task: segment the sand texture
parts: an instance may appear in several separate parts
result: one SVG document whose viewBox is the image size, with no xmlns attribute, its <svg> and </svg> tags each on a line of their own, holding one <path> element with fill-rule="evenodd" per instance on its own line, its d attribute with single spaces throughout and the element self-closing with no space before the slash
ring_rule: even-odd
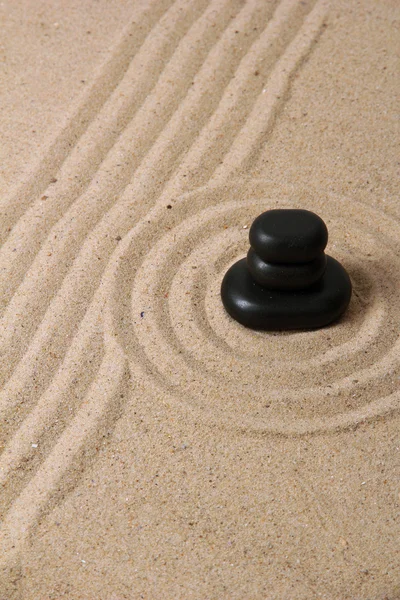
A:
<svg viewBox="0 0 400 600">
<path fill-rule="evenodd" d="M 183 0 L 91 1 L 17 0 L 0 5 L 0 133 L 1 137 L 0 358 L 0 600 L 94 599 L 199 600 L 398 600 L 400 596 L 400 301 L 399 102 L 400 4 L 394 0 Z M 246 330 L 223 311 L 218 289 L 226 269 L 248 251 L 248 226 L 261 211 L 280 206 L 315 210 L 327 223 L 330 235 L 327 251 L 347 268 L 354 287 L 349 309 L 340 321 L 325 330 L 269 333 Z"/>
</svg>

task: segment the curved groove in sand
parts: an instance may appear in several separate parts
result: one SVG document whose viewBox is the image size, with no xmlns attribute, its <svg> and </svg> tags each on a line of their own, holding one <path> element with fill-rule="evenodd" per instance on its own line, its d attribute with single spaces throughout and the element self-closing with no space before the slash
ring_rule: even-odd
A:
<svg viewBox="0 0 400 600">
<path fill-rule="evenodd" d="M 232 220 L 240 223 L 241 204 L 227 203 L 217 209 L 213 207 L 178 225 L 153 246 L 138 272 L 138 277 L 152 299 L 150 313 L 151 322 L 147 323 L 142 342 L 144 350 L 147 342 L 150 348 L 160 348 L 158 334 L 168 341 L 169 350 L 164 348 L 166 355 L 170 355 L 172 347 L 186 362 L 199 356 L 206 361 L 212 356 L 222 353 L 231 363 L 240 358 L 242 368 L 250 369 L 256 363 L 261 367 L 266 359 L 253 353 L 252 357 L 240 350 L 244 346 L 251 346 L 251 340 L 254 333 L 240 328 L 243 337 L 236 348 L 229 346 L 222 337 L 229 333 L 223 328 L 218 338 L 199 307 L 191 312 L 190 307 L 193 302 L 197 308 L 204 303 L 204 290 L 209 281 L 207 269 L 215 273 L 211 265 L 201 265 L 200 257 L 206 255 L 210 247 L 221 251 L 220 236 L 229 236 L 229 231 L 224 230 L 223 223 Z M 327 363 L 339 358 L 346 364 L 350 355 L 363 353 L 360 360 L 365 363 L 364 350 L 374 343 L 376 361 L 378 344 L 380 353 L 385 353 L 392 340 L 387 334 L 379 340 L 375 339 L 385 321 L 389 325 L 391 320 L 382 291 L 377 284 L 373 302 L 363 312 L 359 311 L 357 328 L 348 322 L 345 341 L 321 354 L 321 332 L 314 335 L 319 336 L 318 355 L 313 358 L 303 359 L 294 352 L 295 348 L 289 337 L 285 339 L 285 345 L 289 344 L 294 358 L 287 366 L 297 378 L 296 372 L 313 369 L 313 375 L 318 362 L 325 371 Z M 133 291 L 131 301 L 133 306 L 144 306 L 143 293 Z M 170 323 L 173 303 L 180 308 L 180 315 L 175 327 Z M 269 369 L 286 364 L 285 357 L 268 359 Z M 172 355 L 170 362 L 164 363 L 163 375 L 168 377 L 176 358 Z M 217 307 L 213 306 L 215 328 L 220 320 L 225 321 L 222 309 L 215 313 Z M 183 263 L 187 268 L 183 274 L 180 266 L 176 267 L 177 256 L 185 256 Z M 152 326 L 153 321 L 158 342 L 156 346 L 148 329 Z M 222 271 L 216 274 L 218 282 L 212 296 L 219 296 L 219 280 L 222 276 Z M 381 279 L 390 282 L 390 271 L 382 270 Z M 246 210 L 254 215 L 260 207 L 247 205 Z M 213 373 L 205 362 L 200 368 L 212 377 Z M 219 225 L 221 232 L 210 238 L 209 232 Z M 189 350 L 184 347 L 184 339 L 194 340 Z M 276 349 L 269 348 L 269 355 L 279 354 Z M 190 269 L 192 264 L 196 270 L 195 280 Z M 168 302 L 161 301 L 167 289 Z M 145 274 L 152 272 L 151 284 Z M 182 297 L 182 285 L 187 290 Z M 300 352 L 304 352 L 304 345 L 300 345 Z M 230 374 L 226 373 L 225 377 L 229 380 Z M 232 376 L 237 377 L 236 370 Z M 374 325 L 371 329 L 371 320 Z"/>
<path fill-rule="evenodd" d="M 0 526 L 0 569 L 5 568 L 15 560 L 32 527 L 46 506 L 57 501 L 57 492 L 60 481 L 70 473 L 73 485 L 73 467 L 78 462 L 81 455 L 88 450 L 87 446 L 88 438 L 95 444 L 101 437 L 105 428 L 109 430 L 113 423 L 119 418 L 124 389 L 127 379 L 126 361 L 120 348 L 111 340 L 107 340 L 107 350 L 97 375 L 80 408 L 38 470 L 13 503 Z"/>
<path fill-rule="evenodd" d="M 139 280 L 145 281 L 146 288 L 151 290 L 152 298 L 162 298 L 164 289 L 168 289 L 168 301 L 154 306 L 150 316 L 155 315 L 149 326 L 154 325 L 158 351 L 161 336 L 180 356 L 187 366 L 200 368 L 204 374 L 212 380 L 215 375 L 213 365 L 217 373 L 221 371 L 220 354 L 218 363 L 214 366 L 211 357 L 216 355 L 218 349 L 214 344 L 215 334 L 206 338 L 201 330 L 193 328 L 194 314 L 184 312 L 185 295 L 182 299 L 182 285 L 189 291 L 184 292 L 191 296 L 194 291 L 190 284 L 190 273 L 186 272 L 184 277 L 179 277 L 179 271 L 171 270 L 174 255 L 187 255 L 183 247 L 188 238 L 207 240 L 202 244 L 204 256 L 208 239 L 210 247 L 219 248 L 218 234 L 210 239 L 207 234 L 219 220 L 214 206 L 208 215 L 197 215 L 188 223 L 173 230 L 159 244 L 155 245 L 151 254 L 146 259 L 138 276 Z M 361 361 L 365 365 L 365 343 L 374 344 L 375 348 L 385 343 L 380 353 L 386 354 L 392 340 L 386 334 L 381 341 L 370 335 L 367 322 L 363 328 L 364 336 L 355 330 L 353 342 L 347 342 L 336 348 L 335 356 L 343 361 L 343 370 L 352 355 L 362 352 Z M 251 374 L 255 366 L 262 371 L 255 378 L 262 380 L 262 372 L 265 368 L 265 357 L 243 357 L 242 353 L 231 349 L 222 353 L 231 366 L 238 366 L 231 374 L 227 370 L 224 377 L 227 381 L 234 377 L 236 390 L 241 386 L 236 381 L 240 374 L 238 367 Z M 294 385 L 298 387 L 298 376 L 299 372 L 304 376 L 310 369 L 314 378 L 317 366 L 326 371 L 327 361 L 322 353 L 320 366 L 317 360 L 291 360 L 286 367 L 294 379 Z M 391 322 L 389 314 L 382 310 L 382 298 L 374 296 L 371 308 L 365 315 L 364 321 L 378 314 L 380 324 Z M 146 346 L 154 348 L 154 340 L 149 333 L 148 324 L 143 339 L 138 338 L 151 361 L 156 363 L 155 356 L 149 356 Z M 284 357 L 268 359 L 267 377 L 271 380 L 271 371 L 286 364 Z M 192 251 L 186 260 L 195 264 L 201 264 L 195 242 L 192 242 Z M 165 362 L 161 375 L 166 378 L 177 358 L 169 352 L 171 364 Z M 207 285 L 207 265 L 204 265 L 196 279 Z M 180 306 L 179 321 L 173 323 L 173 306 Z M 133 291 L 132 302 L 134 306 L 140 306 L 140 292 L 137 297 Z M 204 301 L 200 291 L 196 298 L 196 306 L 203 307 Z M 154 278 L 149 287 L 149 278 L 143 274 L 151 269 Z M 247 343 L 251 343 L 252 334 L 246 330 L 242 332 L 248 337 Z M 233 210 L 234 206 L 229 206 L 225 209 L 227 214 Z M 185 345 L 185 340 L 191 340 L 191 345 L 188 349 Z M 271 348 L 268 355 L 280 354 Z M 196 357 L 198 352 L 203 362 L 199 363 Z M 224 273 L 220 273 L 217 278 L 218 284 Z M 352 361 L 349 368 L 354 369 L 356 365 Z M 374 356 L 375 362 L 379 356 L 376 350 Z M 200 321 L 200 309 L 197 309 L 197 316 Z M 285 343 L 290 345 L 290 339 L 286 338 Z M 219 296 L 219 284 L 215 292 Z M 375 333 L 380 333 L 379 328 L 375 328 Z M 219 314 L 213 321 L 217 323 Z M 177 239 L 174 245 L 171 238 Z"/>
<path fill-rule="evenodd" d="M 204 296 L 210 275 L 204 270 L 209 267 L 217 277 L 218 283 L 212 295 L 219 295 L 219 278 L 230 264 L 226 264 L 215 274 L 212 266 L 197 267 L 194 272 L 189 266 L 201 263 L 200 257 L 206 253 L 209 247 L 218 248 L 219 252 L 224 252 L 225 244 L 230 244 L 230 232 L 223 228 L 224 221 L 231 221 L 241 208 L 240 204 L 225 203 L 221 216 L 216 214 L 215 207 L 201 215 L 197 214 L 190 222 L 185 222 L 185 234 L 182 236 L 182 224 L 165 236 L 165 242 L 161 241 L 153 247 L 141 268 L 144 273 L 150 268 L 154 274 L 155 284 L 151 294 L 155 298 L 162 298 L 162 289 L 169 288 L 168 305 L 173 305 L 174 299 L 180 308 L 181 320 L 190 325 L 190 334 L 196 341 L 196 350 L 204 357 L 217 350 L 231 356 L 233 350 L 245 362 L 252 363 L 265 360 L 245 351 L 251 343 L 251 333 L 243 329 L 243 338 L 235 349 L 227 341 L 227 332 L 225 328 L 218 333 L 214 331 L 208 321 L 208 315 L 201 314 L 199 309 L 191 311 L 190 307 L 196 299 L 196 306 L 204 304 Z M 376 338 L 384 322 L 389 322 L 388 307 L 378 281 L 373 287 L 374 302 L 367 304 L 366 311 L 358 311 L 361 322 L 355 330 L 348 323 L 345 341 L 321 353 L 319 343 L 316 357 L 304 359 L 300 354 L 294 353 L 294 359 L 287 364 L 291 369 L 314 368 L 318 365 L 325 365 L 331 361 L 349 354 L 362 351 L 370 344 L 377 344 Z M 160 313 L 157 327 L 163 330 L 167 328 L 170 335 L 174 335 L 169 312 L 166 304 L 164 310 Z M 176 272 L 171 270 L 170 266 L 178 254 L 186 257 Z M 211 239 L 208 234 L 216 220 L 221 220 L 221 231 Z M 183 352 L 181 337 L 189 334 L 184 327 L 175 331 L 180 340 L 177 344 Z M 281 366 L 286 363 L 284 357 L 270 359 L 270 365 L 276 364 Z M 390 273 L 384 269 L 380 276 L 385 283 L 390 282 Z M 185 247 L 188 237 L 193 240 L 188 257 Z M 180 286 L 184 284 L 187 290 L 186 294 L 182 299 Z M 214 328 L 218 328 L 218 316 L 216 315 Z M 290 338 L 285 338 L 286 345 L 291 342 Z M 221 236 L 227 238 L 222 243 L 221 249 Z M 385 335 L 385 341 L 390 344 L 390 340 Z M 254 207 L 254 215 L 259 207 Z M 295 350 L 292 343 L 291 354 Z M 311 332 L 306 332 L 309 339 Z M 293 337 L 300 337 L 297 332 Z M 211 312 L 215 314 L 214 305 Z M 198 291 L 195 295 L 193 287 Z"/>
<path fill-rule="evenodd" d="M 93 304 L 88 311 L 75 337 L 71 342 L 63 362 L 46 390 L 40 397 L 32 410 L 18 428 L 17 435 L 8 435 L 9 440 L 0 456 L 0 487 L 4 492 L 11 480 L 13 474 L 23 460 L 25 464 L 33 460 L 37 461 L 37 454 L 42 454 L 42 446 L 46 446 L 47 452 L 51 452 L 45 443 L 46 434 L 49 430 L 53 432 L 55 420 L 57 424 L 57 430 L 61 432 L 86 393 L 86 389 L 96 377 L 97 371 L 104 356 L 104 345 L 101 314 L 102 303 L 96 297 Z M 83 393 L 79 394 L 76 402 L 72 402 L 73 396 L 72 391 L 74 382 L 80 379 L 84 379 L 86 384 Z M 13 481 L 13 494 L 26 483 L 26 479 L 32 477 L 32 469 L 29 469 L 25 477 L 17 483 Z M 32 442 L 39 446 L 39 450 L 32 449 Z M 3 436 L 7 431 L 2 431 Z"/>
<path fill-rule="evenodd" d="M 183 322 L 190 323 L 191 334 L 196 340 L 196 348 L 190 349 L 194 356 L 204 356 L 211 351 L 221 353 L 228 357 L 234 352 L 243 362 L 253 366 L 254 362 L 263 364 L 266 359 L 262 356 L 258 356 L 251 345 L 251 336 L 246 336 L 247 331 L 240 342 L 233 346 L 229 344 L 226 328 L 222 327 L 218 330 L 218 320 L 212 300 L 219 295 L 219 280 L 210 296 L 210 300 L 208 308 L 206 303 L 207 284 L 209 280 L 204 269 L 197 269 L 195 278 L 191 280 L 189 270 L 182 268 L 175 274 L 170 288 L 169 299 L 169 305 L 181 295 L 180 284 L 184 278 L 190 290 L 196 288 L 198 296 L 193 297 L 192 293 L 188 292 L 188 301 L 180 299 L 180 310 Z M 358 312 L 363 319 L 357 330 L 350 330 L 356 340 L 341 341 L 325 350 L 320 350 L 310 357 L 303 357 L 299 347 L 298 350 L 287 336 L 284 344 L 290 344 L 290 354 L 294 357 L 288 361 L 282 356 L 269 358 L 269 366 L 275 365 L 281 367 L 286 364 L 288 368 L 296 370 L 309 369 L 325 365 L 340 358 L 365 350 L 369 345 L 375 343 L 388 313 L 388 308 L 381 291 L 377 291 L 374 297 L 374 303 L 367 305 L 365 313 Z M 164 319 L 160 319 L 160 326 L 170 328 L 171 334 L 174 329 L 172 324 Z M 185 331 L 184 327 L 181 331 L 177 329 L 176 334 L 180 341 Z M 202 313 L 197 309 L 199 302 L 203 308 Z M 299 332 L 292 337 L 299 337 L 301 342 L 302 336 Z M 195 260 L 195 256 L 191 256 L 186 262 Z M 219 241 L 217 236 L 216 243 Z"/>
</svg>

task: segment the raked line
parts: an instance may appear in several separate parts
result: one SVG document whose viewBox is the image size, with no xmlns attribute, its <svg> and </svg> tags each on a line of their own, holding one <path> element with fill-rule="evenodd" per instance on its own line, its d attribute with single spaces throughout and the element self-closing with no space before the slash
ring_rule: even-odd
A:
<svg viewBox="0 0 400 600">
<path fill-rule="evenodd" d="M 148 33 L 170 5 L 170 1 L 150 0 L 141 0 L 136 5 L 129 19 L 128 23 L 100 66 L 96 70 L 93 78 L 87 87 L 72 105 L 71 109 L 59 126 L 55 134 L 44 148 L 36 163 L 32 165 L 23 180 L 9 196 L 3 200 L 1 208 L 2 235 L 0 242 L 2 243 L 19 217 L 34 198 L 43 193 L 80 136 L 84 133 L 88 125 L 106 101 L 123 76 L 132 58 L 142 43 Z"/>
<path fill-rule="evenodd" d="M 299 68 L 309 55 L 313 44 L 317 39 L 323 27 L 329 6 L 331 0 L 320 0 L 306 19 L 303 28 L 290 45 L 282 57 L 278 60 L 265 88 L 259 97 L 245 125 L 235 140 L 229 152 L 224 158 L 223 162 L 216 170 L 212 178 L 212 183 L 217 183 L 232 177 L 239 172 L 245 172 L 250 169 L 255 160 L 254 156 L 265 143 L 266 139 L 272 128 L 277 115 L 286 101 L 290 85 Z"/>
</svg>

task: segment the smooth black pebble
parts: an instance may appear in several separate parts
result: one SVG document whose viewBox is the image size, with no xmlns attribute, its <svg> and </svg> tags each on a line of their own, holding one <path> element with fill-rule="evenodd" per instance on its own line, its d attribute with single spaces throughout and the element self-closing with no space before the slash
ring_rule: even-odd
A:
<svg viewBox="0 0 400 600">
<path fill-rule="evenodd" d="M 321 218 L 309 211 L 294 209 L 271 210 L 257 217 L 250 230 L 250 239 L 252 246 L 247 257 L 240 260 L 230 267 L 223 279 L 221 287 L 221 296 L 225 309 L 236 320 L 247 327 L 264 330 L 283 330 L 317 328 L 327 325 L 341 316 L 350 302 L 352 287 L 348 274 L 338 261 L 323 253 L 329 236 L 326 227 Z M 294 256 L 301 256 L 302 260 L 294 260 Z M 285 231 L 285 218 L 287 218 L 288 227 Z M 297 253 L 292 254 L 294 247 Z"/>
<path fill-rule="evenodd" d="M 274 263 L 305 263 L 314 259 L 325 250 L 328 239 L 328 230 L 323 220 L 313 212 L 302 209 L 273 209 L 263 213 L 256 218 L 251 226 L 249 233 L 250 245 L 262 260 Z"/>
</svg>

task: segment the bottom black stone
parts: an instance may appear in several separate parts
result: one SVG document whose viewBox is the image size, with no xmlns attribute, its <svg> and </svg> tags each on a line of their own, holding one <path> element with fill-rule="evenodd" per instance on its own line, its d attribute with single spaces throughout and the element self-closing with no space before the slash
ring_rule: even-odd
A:
<svg viewBox="0 0 400 600">
<path fill-rule="evenodd" d="M 291 291 L 281 291 L 264 288 L 254 281 L 247 267 L 246 258 L 240 260 L 230 267 L 224 277 L 221 287 L 221 295 L 224 306 L 228 313 L 236 320 L 245 326 L 253 329 L 268 330 L 284 330 L 317 328 L 325 326 L 337 319 L 346 309 L 350 301 L 352 289 L 351 281 L 347 273 L 340 263 L 328 255 L 326 269 L 321 279 L 311 286 L 303 290 Z"/>
</svg>

